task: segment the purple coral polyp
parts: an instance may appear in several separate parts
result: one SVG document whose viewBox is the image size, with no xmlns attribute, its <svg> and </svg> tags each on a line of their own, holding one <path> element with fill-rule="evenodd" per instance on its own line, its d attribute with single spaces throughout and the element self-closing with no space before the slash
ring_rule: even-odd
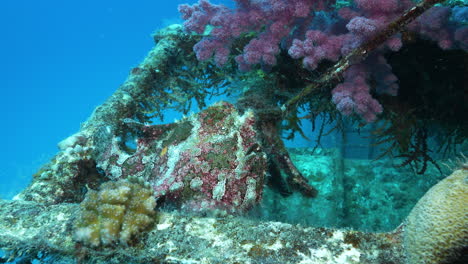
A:
<svg viewBox="0 0 468 264">
<path fill-rule="evenodd" d="M 318 11 L 328 11 L 335 4 L 335 0 L 267 0 L 261 1 L 235 0 L 236 8 L 230 9 L 222 5 L 214 5 L 205 0 L 200 0 L 197 5 L 179 5 L 186 30 L 202 34 L 209 24 L 215 28 L 193 47 L 199 60 L 205 61 L 214 56 L 214 62 L 222 68 L 228 61 L 232 44 L 242 33 L 256 33 L 255 37 L 243 47 L 242 53 L 234 57 L 240 71 L 249 71 L 256 65 L 271 67 L 277 64 L 281 48 L 286 50 L 293 59 L 302 59 L 304 69 L 315 70 L 321 62 L 327 60 L 335 62 L 355 49 L 381 31 L 390 23 L 414 6 L 414 2 L 410 0 L 355 0 L 353 5 L 336 10 L 339 17 L 332 13 L 329 19 L 315 19 Z M 435 40 L 442 49 L 457 48 L 468 49 L 468 31 L 464 18 L 465 10 L 437 6 L 430 9 L 407 26 L 408 30 L 430 39 Z M 376 121 L 376 115 L 382 112 L 382 107 L 371 95 L 371 89 L 362 89 L 369 85 L 349 81 L 345 78 L 343 85 L 337 87 L 334 92 L 335 96 L 334 103 L 343 115 L 356 114 L 367 122 Z M 378 57 L 389 51 L 398 51 L 403 45 L 400 34 L 389 36 L 387 41 L 373 53 Z M 380 82 L 377 89 L 391 95 L 396 95 L 398 86 L 395 81 L 387 84 Z M 336 90 L 348 89 L 351 94 L 358 90 L 364 93 L 357 97 L 342 97 Z M 371 70 L 382 66 L 378 65 L 361 65 Z M 375 73 L 367 72 L 368 76 L 375 76 Z M 387 75 L 392 74 L 389 69 Z M 358 68 L 361 63 L 357 61 Z"/>
</svg>

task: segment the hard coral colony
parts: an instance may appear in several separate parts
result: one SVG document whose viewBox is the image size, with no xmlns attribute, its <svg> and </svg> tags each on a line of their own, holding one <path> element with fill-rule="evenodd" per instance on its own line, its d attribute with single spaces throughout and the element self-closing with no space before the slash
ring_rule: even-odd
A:
<svg viewBox="0 0 468 264">
<path fill-rule="evenodd" d="M 81 204 L 82 210 L 81 215 L 76 225 L 76 230 L 75 234 L 76 240 L 93 247 L 104 246 L 111 246 L 119 243 L 123 245 L 128 245 L 135 236 L 149 227 L 154 221 L 156 201 L 151 190 L 143 187 L 138 184 L 130 183 L 126 181 L 118 181 L 114 182 L 107 182 L 101 185 L 99 191 L 88 190 L 86 197 Z"/>
</svg>

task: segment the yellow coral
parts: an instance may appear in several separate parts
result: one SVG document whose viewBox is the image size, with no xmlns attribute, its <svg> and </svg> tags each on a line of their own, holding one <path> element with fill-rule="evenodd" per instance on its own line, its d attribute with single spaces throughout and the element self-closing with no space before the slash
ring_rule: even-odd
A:
<svg viewBox="0 0 468 264">
<path fill-rule="evenodd" d="M 90 246 L 110 245 L 118 243 L 127 244 L 137 234 L 145 229 L 153 223 L 155 211 L 156 201 L 151 190 L 145 188 L 140 185 L 121 180 L 116 182 L 109 182 L 102 184 L 99 191 L 90 190 L 81 205 L 81 215 L 76 224 L 76 229 L 75 236 L 76 240 Z"/>
<path fill-rule="evenodd" d="M 420 200 L 411 212 L 407 219 L 407 223 L 404 233 L 404 243 L 409 264 L 447 263 L 452 260 L 460 257 L 461 252 L 468 244 L 468 171 L 465 169 L 459 169 L 430 189 Z"/>
</svg>

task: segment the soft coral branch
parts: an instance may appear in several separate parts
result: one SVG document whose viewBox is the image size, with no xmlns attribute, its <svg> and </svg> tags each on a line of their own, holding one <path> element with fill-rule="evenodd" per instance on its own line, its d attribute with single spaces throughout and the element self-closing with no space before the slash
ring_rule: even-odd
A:
<svg viewBox="0 0 468 264">
<path fill-rule="evenodd" d="M 315 82 L 307 86 L 297 95 L 284 104 L 283 109 L 286 114 L 292 109 L 304 98 L 305 98 L 315 90 L 338 82 L 343 75 L 352 65 L 362 61 L 367 58 L 370 53 L 375 50 L 387 41 L 391 37 L 402 30 L 407 25 L 413 21 L 419 16 L 432 7 L 437 3 L 442 2 L 442 0 L 425 0 L 420 3 L 409 10 L 388 25 L 378 33 L 371 38 L 370 38 L 359 47 L 355 49 L 346 56 L 341 59 L 332 67 L 327 71 Z M 372 109 L 379 110 L 379 107 L 367 107 Z M 349 111 L 349 109 L 343 106 L 343 110 Z M 374 103 L 370 100 L 364 101 L 370 103 L 368 102 Z M 366 114 L 366 116 L 371 116 L 370 114 Z M 358 102 L 352 102 L 355 104 Z"/>
</svg>

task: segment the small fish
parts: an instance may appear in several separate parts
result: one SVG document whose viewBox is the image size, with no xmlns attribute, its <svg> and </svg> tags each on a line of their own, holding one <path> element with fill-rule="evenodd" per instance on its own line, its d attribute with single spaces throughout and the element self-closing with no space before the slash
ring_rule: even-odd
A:
<svg viewBox="0 0 468 264">
<path fill-rule="evenodd" d="M 165 147 L 161 150 L 160 157 L 164 157 L 162 156 L 166 155 L 167 151 L 168 151 L 168 147 L 167 146 Z"/>
<path fill-rule="evenodd" d="M 261 150 L 260 146 L 256 143 L 253 144 L 253 145 L 249 147 L 246 153 L 246 155 L 248 155 L 252 153 L 253 152 L 260 152 Z"/>
</svg>

